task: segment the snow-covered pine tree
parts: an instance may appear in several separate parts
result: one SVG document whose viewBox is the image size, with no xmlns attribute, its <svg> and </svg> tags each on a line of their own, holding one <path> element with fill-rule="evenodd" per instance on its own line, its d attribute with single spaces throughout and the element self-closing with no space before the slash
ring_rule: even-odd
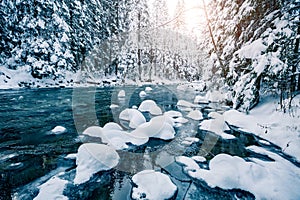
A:
<svg viewBox="0 0 300 200">
<path fill-rule="evenodd" d="M 157 77 L 162 75 L 163 74 L 158 71 L 165 66 L 164 65 L 163 63 L 165 50 L 163 47 L 165 46 L 165 42 L 166 32 L 169 31 L 169 24 L 166 24 L 170 18 L 169 16 L 167 4 L 166 0 L 154 0 L 152 9 L 150 13 L 152 32 L 150 39 L 150 46 L 151 46 L 147 56 L 149 59 L 150 64 L 149 71 L 149 81 L 151 81 L 153 77 Z"/>
<path fill-rule="evenodd" d="M 231 88 L 231 94 L 234 107 L 246 111 L 252 108 L 259 100 L 259 93 L 263 82 L 272 82 L 277 86 L 283 80 L 288 80 L 282 77 L 287 77 L 292 68 L 287 61 L 290 60 L 287 51 L 291 52 L 296 43 L 294 38 L 296 37 L 295 21 L 291 19 L 291 14 L 285 11 L 290 8 L 291 4 L 287 4 L 277 1 L 262 0 L 258 1 L 247 0 L 241 1 L 225 1 L 213 0 L 210 6 L 210 21 L 213 33 L 216 40 L 217 48 L 211 50 L 212 59 L 214 54 L 219 54 L 222 61 L 223 65 L 217 62 L 213 62 L 212 72 L 218 74 L 223 79 L 222 86 Z"/>
<path fill-rule="evenodd" d="M 58 79 L 63 80 L 66 72 L 75 72 L 82 66 L 85 59 L 90 53 L 94 46 L 109 38 L 113 35 L 120 35 L 121 29 L 129 26 L 127 19 L 128 16 L 119 5 L 126 5 L 132 1 L 118 0 L 111 1 L 103 0 L 91 0 L 85 1 L 77 0 L 73 1 L 59 0 L 48 0 L 44 1 L 38 0 L 20 0 L 16 1 L 10 0 L 2 0 L 0 9 L 1 13 L 0 23 L 4 26 L 1 29 L 0 50 L 0 66 L 15 70 L 24 70 L 32 74 L 33 78 L 42 79 L 53 79 L 55 83 Z M 117 73 L 117 68 L 114 69 L 115 73 Z M 93 66 L 95 69 L 100 66 Z"/>
<path fill-rule="evenodd" d="M 146 56 L 145 52 L 149 51 L 150 47 L 150 36 L 147 34 L 150 28 L 149 15 L 148 0 L 135 0 L 130 13 L 130 17 L 132 21 L 130 25 L 129 34 L 124 46 L 122 48 L 122 55 L 123 60 L 122 65 L 127 66 L 124 72 L 123 79 L 127 78 L 135 81 L 137 80 L 141 81 L 145 79 L 145 76 L 148 76 L 147 71 L 149 63 Z"/>
</svg>

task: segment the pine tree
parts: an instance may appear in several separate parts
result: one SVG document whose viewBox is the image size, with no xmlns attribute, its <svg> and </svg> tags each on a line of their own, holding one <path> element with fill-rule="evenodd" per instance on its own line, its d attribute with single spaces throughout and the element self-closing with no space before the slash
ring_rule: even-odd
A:
<svg viewBox="0 0 300 200">
<path fill-rule="evenodd" d="M 223 80 L 224 87 L 228 87 L 232 90 L 231 94 L 234 107 L 247 111 L 257 104 L 259 100 L 259 93 L 264 84 L 274 84 L 274 86 L 282 85 L 290 85 L 290 75 L 293 74 L 293 69 L 289 63 L 291 53 L 295 46 L 291 43 L 298 43 L 291 39 L 297 35 L 296 29 L 292 27 L 294 23 L 291 19 L 291 15 L 284 11 L 292 5 L 285 2 L 288 6 L 280 1 L 272 1 L 266 0 L 254 1 L 250 0 L 238 1 L 224 1 L 214 0 L 210 9 L 209 21 L 211 25 L 212 33 L 216 43 L 211 48 L 212 59 L 215 51 L 215 61 L 221 60 L 223 64 L 219 62 L 213 62 L 212 75 L 218 74 Z M 287 84 L 285 80 L 289 80 Z"/>
</svg>

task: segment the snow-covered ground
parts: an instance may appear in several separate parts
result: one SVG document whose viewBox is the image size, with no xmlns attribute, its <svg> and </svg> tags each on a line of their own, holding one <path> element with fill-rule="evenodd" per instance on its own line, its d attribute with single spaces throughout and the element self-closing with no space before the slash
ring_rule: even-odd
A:
<svg viewBox="0 0 300 200">
<path fill-rule="evenodd" d="M 278 99 L 270 98 L 261 99 L 261 103 L 256 107 L 247 115 L 243 113 L 233 110 L 226 111 L 224 114 L 224 119 L 230 124 L 236 126 L 241 130 L 252 133 L 261 137 L 277 145 L 282 148 L 283 152 L 295 157 L 300 162 L 300 101 L 300 94 L 293 99 L 292 108 L 285 113 L 279 110 Z"/>
<path fill-rule="evenodd" d="M 267 155 L 274 160 L 274 162 L 266 161 L 254 158 L 250 158 L 250 161 L 246 161 L 238 156 L 233 156 L 226 154 L 217 154 L 209 163 L 209 170 L 200 168 L 198 164 L 191 158 L 181 156 L 176 159 L 177 162 L 185 166 L 184 171 L 193 178 L 203 180 L 211 187 L 219 187 L 223 189 L 231 189 L 238 188 L 253 193 L 257 199 L 300 199 L 300 194 L 298 188 L 300 181 L 300 169 L 291 163 L 285 160 L 281 157 L 262 148 L 255 146 L 250 146 L 248 149 L 255 152 Z"/>
<path fill-rule="evenodd" d="M 57 76 L 61 78 L 52 79 L 51 77 L 49 78 L 38 79 L 33 77 L 30 73 L 31 69 L 29 65 L 15 70 L 9 69 L 2 65 L 0 65 L 0 89 L 7 89 L 30 88 L 40 88 L 71 87 L 87 87 L 96 86 L 100 87 L 105 86 L 130 85 L 134 85 L 141 86 L 145 84 L 150 84 L 147 82 L 139 81 L 135 81 L 128 79 L 122 80 L 121 78 L 114 76 L 103 78 L 87 78 L 83 77 L 80 71 L 75 73 L 67 71 L 63 71 Z M 170 80 L 157 78 L 154 77 L 151 84 L 166 85 L 172 85 L 177 84 L 188 85 L 186 81 L 182 80 Z M 145 91 L 141 91 L 141 96 L 144 97 L 151 92 L 150 86 L 149 88 L 145 88 Z M 124 96 L 126 94 L 120 93 Z"/>
<path fill-rule="evenodd" d="M 37 79 L 31 76 L 30 71 L 30 66 L 24 67 L 16 70 L 12 70 L 0 65 L 0 89 L 14 89 L 26 87 L 34 88 L 55 87 L 61 87 L 59 86 L 68 87 L 73 87 L 77 85 L 74 83 L 76 79 L 76 74 L 70 72 L 66 72 L 63 74 L 64 78 L 54 80 L 50 78 L 48 80 L 47 78 L 41 79 Z"/>
</svg>

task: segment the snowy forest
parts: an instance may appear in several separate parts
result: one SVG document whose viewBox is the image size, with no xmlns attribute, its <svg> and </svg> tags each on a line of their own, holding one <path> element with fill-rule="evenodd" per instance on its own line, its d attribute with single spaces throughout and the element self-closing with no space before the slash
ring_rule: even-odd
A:
<svg viewBox="0 0 300 200">
<path fill-rule="evenodd" d="M 80 72 L 80 77 L 76 81 L 80 83 L 84 82 L 103 83 L 103 80 L 111 79 L 124 81 L 127 79 L 135 81 L 151 82 L 158 78 L 162 80 L 184 80 L 188 81 L 205 80 L 208 86 L 214 89 L 229 91 L 230 100 L 229 104 L 247 111 L 258 103 L 260 90 L 277 93 L 282 96 L 282 101 L 292 98 L 296 91 L 300 90 L 299 57 L 299 4 L 298 0 L 286 1 L 252 0 L 222 1 L 212 0 L 205 4 L 204 0 L 198 9 L 205 10 L 205 23 L 201 32 L 197 35 L 186 31 L 184 16 L 186 12 L 183 1 L 178 1 L 175 12 L 172 17 L 168 12 L 165 0 L 158 0 L 150 3 L 145 0 L 118 0 L 110 1 L 104 0 L 78 1 L 42 1 L 2 0 L 1 5 L 1 54 L 0 58 L 1 72 L 1 84 L 12 82 L 22 87 L 35 87 L 40 85 L 36 81 L 50 80 L 51 84 L 72 84 L 74 78 L 71 74 Z M 22 72 L 26 72 L 29 76 L 16 82 L 11 81 Z M 282 102 L 283 107 L 289 106 Z"/>
<path fill-rule="evenodd" d="M 300 199 L 300 49 L 300 0 L 44 0 L 0 0 L 0 200 L 87 199 L 137 200 L 254 199 Z"/>
</svg>

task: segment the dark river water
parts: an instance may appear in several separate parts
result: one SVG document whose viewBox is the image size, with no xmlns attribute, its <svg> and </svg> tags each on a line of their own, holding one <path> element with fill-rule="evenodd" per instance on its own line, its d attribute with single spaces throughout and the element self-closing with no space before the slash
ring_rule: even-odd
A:
<svg viewBox="0 0 300 200">
<path fill-rule="evenodd" d="M 117 88 L 78 88 L 74 89 L 68 88 L 0 90 L 0 195 L 0 199 L 33 199 L 38 193 L 38 186 L 57 173 L 65 172 L 65 179 L 71 181 L 74 177 L 76 165 L 75 160 L 65 159 L 66 155 L 77 152 L 78 147 L 84 142 L 88 142 L 90 138 L 82 137 L 81 132 L 90 126 L 97 125 L 102 126 L 109 122 L 118 122 L 118 114 L 122 109 L 139 105 L 143 99 L 139 98 L 139 92 L 145 89 L 145 87 L 126 86 Z M 116 169 L 98 173 L 86 183 L 78 186 L 68 184 L 63 194 L 70 199 L 130 199 L 132 184 L 130 180 L 133 174 L 141 170 L 135 160 L 145 159 L 143 156 L 134 158 L 122 157 L 123 152 L 119 152 L 123 166 L 135 166 L 136 171 L 123 171 Z M 228 191 L 216 188 L 210 188 L 203 182 L 189 178 L 182 171 L 182 167 L 175 163 L 171 163 L 163 168 L 153 165 L 153 169 L 160 170 L 170 175 L 179 189 L 174 199 L 234 199 L 238 197 L 242 199 L 254 199 L 253 195 L 247 192 L 239 190 L 232 190 Z M 213 133 L 197 130 L 198 122 L 190 122 L 187 126 L 176 128 L 176 140 L 189 136 L 198 137 L 200 141 L 188 147 L 183 148 L 175 142 L 164 149 L 168 142 L 152 139 L 145 145 L 137 148 L 133 148 L 129 151 L 142 153 L 162 149 L 167 152 L 172 152 L 176 151 L 178 155 L 192 156 L 200 153 L 200 147 L 205 137 L 210 136 L 215 137 Z M 246 146 L 253 145 L 261 146 L 258 138 L 251 134 L 236 132 L 233 127 L 230 133 L 235 135 L 238 139 L 230 140 L 223 140 L 219 138 L 216 144 L 209 154 L 204 155 L 209 161 L 215 154 L 226 153 L 243 157 L 254 156 L 264 159 L 269 158 L 252 154 L 245 149 Z M 151 86 L 155 89 L 151 96 L 145 98 L 155 100 L 164 111 L 177 109 L 176 104 L 179 99 L 193 100 L 194 96 L 200 92 L 177 91 L 175 86 Z M 210 111 L 222 111 L 222 105 L 214 104 L 200 105 L 205 118 Z M 67 130 L 64 134 L 55 135 L 50 131 L 57 126 L 63 126 Z M 125 90 L 127 95 L 123 100 L 118 99 L 117 95 L 121 88 Z M 278 147 L 271 145 L 268 149 L 281 153 Z M 293 159 L 283 154 L 281 155 L 298 165 Z M 113 104 L 119 104 L 118 108 L 109 108 Z"/>
</svg>

